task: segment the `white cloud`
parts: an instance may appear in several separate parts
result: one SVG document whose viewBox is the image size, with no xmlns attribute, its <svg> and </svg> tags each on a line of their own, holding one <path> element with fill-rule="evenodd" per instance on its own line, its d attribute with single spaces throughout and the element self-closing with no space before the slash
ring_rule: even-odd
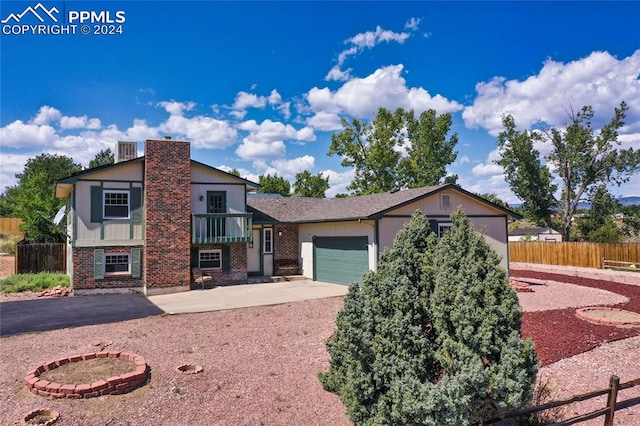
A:
<svg viewBox="0 0 640 426">
<path fill-rule="evenodd" d="M 242 91 L 240 91 L 236 96 L 234 103 L 232 107 L 235 110 L 244 110 L 250 107 L 255 108 L 264 108 L 267 102 L 267 98 L 253 94 Z"/>
<path fill-rule="evenodd" d="M 463 156 L 459 158 L 457 162 L 459 166 L 467 163 L 470 163 L 470 158 L 467 156 Z"/>
<path fill-rule="evenodd" d="M 286 147 L 283 140 L 294 140 L 303 142 L 315 140 L 315 135 L 312 128 L 307 127 L 297 130 L 292 125 L 272 121 L 268 119 L 259 124 L 254 120 L 249 120 L 239 124 L 238 128 L 249 132 L 248 136 L 244 138 L 242 143 L 235 152 L 242 158 L 252 160 L 281 158 L 285 155 Z"/>
<path fill-rule="evenodd" d="M 242 144 L 235 150 L 236 154 L 243 159 L 250 160 L 272 159 L 284 157 L 286 150 L 286 148 L 283 141 L 256 141 L 248 138 L 244 138 Z"/>
<path fill-rule="evenodd" d="M 339 65 L 334 65 L 325 77 L 325 80 L 330 81 L 347 81 L 352 78 L 351 73 L 352 69 L 350 68 L 345 70 L 341 70 Z"/>
<path fill-rule="evenodd" d="M 491 163 L 486 164 L 482 163 L 473 167 L 471 171 L 474 176 L 489 176 L 498 174 L 502 174 L 504 172 L 501 166 Z"/>
<path fill-rule="evenodd" d="M 275 89 L 273 89 L 268 98 L 268 101 L 270 105 L 278 105 L 282 103 L 282 98 L 278 91 Z"/>
<path fill-rule="evenodd" d="M 59 120 L 62 116 L 61 112 L 55 108 L 51 107 L 45 105 L 41 107 L 38 114 L 29 122 L 36 125 L 47 125 L 51 123 Z"/>
<path fill-rule="evenodd" d="M 352 182 L 354 174 L 354 170 L 350 169 L 342 172 L 338 172 L 328 169 L 321 172 L 325 177 L 329 177 L 329 182 L 330 188 L 326 191 L 326 196 L 330 198 L 340 193 L 346 193 L 350 192 L 345 188 Z"/>
<path fill-rule="evenodd" d="M 335 131 L 343 129 L 340 117 L 336 114 L 326 112 L 322 111 L 318 111 L 314 116 L 307 118 L 306 124 L 317 130 L 324 131 Z"/>
<path fill-rule="evenodd" d="M 93 118 L 89 119 L 87 115 L 79 117 L 75 116 L 62 116 L 60 119 L 60 125 L 62 129 L 99 129 L 101 126 L 101 121 L 97 118 Z"/>
<path fill-rule="evenodd" d="M 186 102 L 168 101 L 158 102 L 158 105 L 164 108 L 167 112 L 173 116 L 184 116 L 184 111 L 188 111 L 192 110 L 195 106 L 195 102 Z"/>
<path fill-rule="evenodd" d="M 237 136 L 237 132 L 228 122 L 201 115 L 191 118 L 187 118 L 181 115 L 171 115 L 166 121 L 159 126 L 160 131 L 179 135 L 184 137 L 191 142 L 192 146 L 196 148 L 211 149 L 224 148 L 231 145 L 235 142 Z"/>
<path fill-rule="evenodd" d="M 308 170 L 312 170 L 315 165 L 315 157 L 308 155 L 287 160 L 283 159 L 275 160 L 271 162 L 271 166 L 265 170 L 265 174 L 269 174 L 273 175 L 277 173 L 278 176 L 293 180 L 296 174 Z"/>
<path fill-rule="evenodd" d="M 3 147 L 20 148 L 35 148 L 46 147 L 50 145 L 58 138 L 54 128 L 45 124 L 41 125 L 31 124 L 25 124 L 22 120 L 17 120 L 0 129 L 0 138 Z"/>
<path fill-rule="evenodd" d="M 21 154 L 14 154 L 3 152 L 1 157 L 0 155 L 0 193 L 4 191 L 6 187 L 14 186 L 16 183 L 15 174 L 20 173 L 24 170 L 24 167 L 28 159 L 32 157 L 31 155 Z"/>
<path fill-rule="evenodd" d="M 392 110 L 401 107 L 415 110 L 417 114 L 428 109 L 434 109 L 441 113 L 458 111 L 464 108 L 458 102 L 449 100 L 440 95 L 432 96 L 428 91 L 421 87 L 407 87 L 406 81 L 402 76 L 403 65 L 399 64 L 380 68 L 370 75 L 363 78 L 353 78 L 334 92 L 326 88 L 321 89 L 314 87 L 305 95 L 312 111 L 316 112 L 323 111 L 330 113 L 336 113 L 343 112 L 358 117 L 372 118 L 380 107 L 384 107 Z"/>
<path fill-rule="evenodd" d="M 410 20 L 405 23 L 404 28 L 413 31 L 417 30 L 419 25 L 422 20 L 423 19 L 419 18 L 411 17 Z"/>
<path fill-rule="evenodd" d="M 591 105 L 595 112 L 594 125 L 599 126 L 612 117 L 614 108 L 624 100 L 630 105 L 627 122 L 639 122 L 640 116 L 640 50 L 636 50 L 632 55 L 619 60 L 607 52 L 594 52 L 584 58 L 566 63 L 557 62 L 550 59 L 546 60 L 539 73 L 524 80 L 508 80 L 504 77 L 495 77 L 487 82 L 481 82 L 476 85 L 477 96 L 473 104 L 465 109 L 462 115 L 468 128 L 483 127 L 495 136 L 502 130 L 501 118 L 503 114 L 511 114 L 519 127 L 530 128 L 534 123 L 543 122 L 551 126 L 561 126 L 569 120 L 567 111 L 578 111 L 583 105 Z"/>
</svg>

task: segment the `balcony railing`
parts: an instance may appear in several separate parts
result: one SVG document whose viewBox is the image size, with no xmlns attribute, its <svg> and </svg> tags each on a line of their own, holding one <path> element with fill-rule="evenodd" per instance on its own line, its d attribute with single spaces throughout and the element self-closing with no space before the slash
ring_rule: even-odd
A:
<svg viewBox="0 0 640 426">
<path fill-rule="evenodd" d="M 252 238 L 252 213 L 226 213 L 224 214 L 192 214 L 191 239 L 191 244 L 211 244 L 234 243 L 242 243 L 251 242 Z"/>
</svg>

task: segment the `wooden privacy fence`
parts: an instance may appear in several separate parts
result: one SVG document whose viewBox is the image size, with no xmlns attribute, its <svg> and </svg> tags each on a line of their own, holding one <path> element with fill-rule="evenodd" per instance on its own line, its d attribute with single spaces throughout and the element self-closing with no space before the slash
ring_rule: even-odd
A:
<svg viewBox="0 0 640 426">
<path fill-rule="evenodd" d="M 597 268 L 602 268 L 604 259 L 616 261 L 640 263 L 640 243 L 605 244 L 580 242 L 509 242 L 509 262 L 515 262 L 584 267 Z"/>
<path fill-rule="evenodd" d="M 618 392 L 621 390 L 631 388 L 640 384 L 640 379 L 634 380 L 621 384 L 618 376 L 612 375 L 610 379 L 610 384 L 608 388 L 587 393 L 575 396 L 565 400 L 555 401 L 536 406 L 504 413 L 500 416 L 488 420 L 483 424 L 495 424 L 507 419 L 513 419 L 548 410 L 554 408 L 568 405 L 573 403 L 587 400 L 604 395 L 608 395 L 606 406 L 595 411 L 554 423 L 551 425 L 570 425 L 605 416 L 604 422 L 604 426 L 613 426 L 615 413 L 618 410 L 631 407 L 640 403 L 640 397 L 630 398 L 623 401 L 618 401 Z"/>
<path fill-rule="evenodd" d="M 7 236 L 13 236 L 22 237 L 25 235 L 19 230 L 19 226 L 24 222 L 19 218 L 14 218 L 0 217 L 0 234 Z"/>
<path fill-rule="evenodd" d="M 66 245 L 63 243 L 49 243 L 47 244 L 20 244 L 16 245 L 16 253 L 15 262 L 16 268 L 15 273 L 31 273 L 46 272 L 66 272 Z"/>
</svg>

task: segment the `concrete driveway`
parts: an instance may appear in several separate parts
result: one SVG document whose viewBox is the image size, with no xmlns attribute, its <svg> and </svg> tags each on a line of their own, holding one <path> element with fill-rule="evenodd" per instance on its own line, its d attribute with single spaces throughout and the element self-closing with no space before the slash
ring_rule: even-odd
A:
<svg viewBox="0 0 640 426">
<path fill-rule="evenodd" d="M 344 296 L 348 291 L 348 286 L 307 280 L 241 285 L 219 287 L 203 290 L 194 290 L 187 292 L 151 296 L 147 298 L 158 307 L 169 314 L 193 313 L 214 311 L 253 306 L 273 305 L 297 301 L 340 296 Z"/>
<path fill-rule="evenodd" d="M 163 314 L 164 312 L 142 295 L 130 294 L 132 295 L 103 295 L 55 298 L 37 299 L 2 302 L 0 306 L 0 333 L 2 337 L 32 332 L 36 332 L 73 327 L 117 322 Z"/>
</svg>

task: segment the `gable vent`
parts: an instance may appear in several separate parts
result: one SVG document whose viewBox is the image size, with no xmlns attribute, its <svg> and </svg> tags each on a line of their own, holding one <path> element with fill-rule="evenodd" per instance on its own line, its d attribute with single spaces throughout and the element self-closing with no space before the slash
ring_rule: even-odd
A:
<svg viewBox="0 0 640 426">
<path fill-rule="evenodd" d="M 116 145 L 115 158 L 115 163 L 131 160 L 137 158 L 137 142 L 123 141 L 118 141 Z"/>
</svg>

